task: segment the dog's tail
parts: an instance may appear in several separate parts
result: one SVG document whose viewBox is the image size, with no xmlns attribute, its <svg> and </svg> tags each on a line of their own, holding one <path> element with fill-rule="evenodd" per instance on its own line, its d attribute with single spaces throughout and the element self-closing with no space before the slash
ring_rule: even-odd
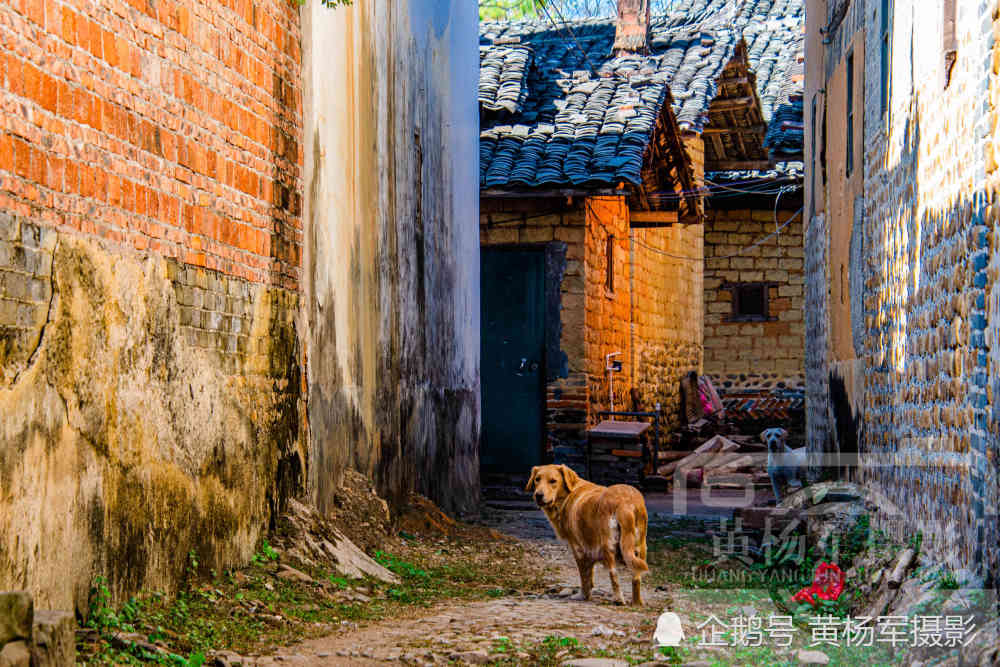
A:
<svg viewBox="0 0 1000 667">
<path fill-rule="evenodd" d="M 647 517 L 644 507 L 619 507 L 616 513 L 620 531 L 620 547 L 623 560 L 633 573 L 646 572 L 649 568 L 645 560 L 646 546 Z"/>
</svg>

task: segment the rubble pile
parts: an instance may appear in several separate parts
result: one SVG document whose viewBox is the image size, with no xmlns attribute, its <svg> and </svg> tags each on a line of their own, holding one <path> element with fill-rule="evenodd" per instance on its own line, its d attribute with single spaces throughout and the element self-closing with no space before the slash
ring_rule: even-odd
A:
<svg viewBox="0 0 1000 667">
<path fill-rule="evenodd" d="M 342 532 L 338 524 L 322 515 L 313 508 L 295 500 L 289 500 L 287 512 L 279 519 L 279 529 L 274 536 L 274 547 L 283 555 L 313 568 L 321 564 L 331 566 L 343 576 L 351 578 L 363 578 L 367 576 L 387 582 L 397 583 L 399 578 L 370 557 Z"/>
</svg>

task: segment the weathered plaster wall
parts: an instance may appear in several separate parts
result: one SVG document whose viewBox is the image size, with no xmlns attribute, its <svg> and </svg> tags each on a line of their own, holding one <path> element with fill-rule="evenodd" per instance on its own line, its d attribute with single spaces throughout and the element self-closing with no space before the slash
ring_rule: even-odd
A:
<svg viewBox="0 0 1000 667">
<path fill-rule="evenodd" d="M 104 0 L 100 2 L 6 3 L 1 6 L 3 75 L 0 105 L 0 453 L 0 589 L 27 588 L 41 607 L 83 606 L 94 575 L 105 575 L 117 597 L 143 589 L 173 590 L 191 549 L 206 566 L 219 569 L 244 562 L 286 498 L 302 489 L 307 460 L 298 323 L 300 163 L 298 15 L 285 3 L 264 1 L 248 12 L 198 0 L 140 4 Z"/>
<path fill-rule="evenodd" d="M 705 235 L 705 372 L 713 376 L 719 387 L 726 390 L 745 389 L 764 391 L 786 388 L 802 388 L 804 381 L 804 248 L 802 219 L 798 211 L 783 209 L 777 211 L 778 223 L 790 222 L 778 235 L 765 238 L 775 230 L 775 214 L 772 209 L 708 210 Z M 732 322 L 732 291 L 727 284 L 769 282 L 769 322 Z"/>
<path fill-rule="evenodd" d="M 407 2 L 358 0 L 351 6 L 330 10 L 313 1 L 302 7 L 304 88 L 305 194 L 305 264 L 309 419 L 314 456 L 309 475 L 309 490 L 321 509 L 327 506 L 341 471 L 348 465 L 374 476 L 382 492 L 397 500 L 410 488 L 428 495 L 450 510 L 470 511 L 478 501 L 479 367 L 479 304 L 477 100 L 470 94 L 478 82 L 477 17 L 474 5 L 451 0 L 414 0 Z"/>
<path fill-rule="evenodd" d="M 7 284 L 25 269 L 19 258 L 39 257 L 35 277 L 47 301 L 17 340 L 4 316 L 5 372 L 0 391 L 0 408 L 5 416 L 0 432 L 0 587 L 33 590 L 39 605 L 61 607 L 84 605 L 93 576 L 106 575 L 116 595 L 147 590 L 172 590 L 184 570 L 187 552 L 194 550 L 206 566 L 219 569 L 246 561 L 284 499 L 301 490 L 306 459 L 295 294 L 153 256 L 126 252 L 88 239 L 57 233 L 30 220 L 0 216 L 0 248 L 13 248 L 13 261 L 0 267 Z M 7 291 L 2 306 L 22 303 Z"/>
</svg>

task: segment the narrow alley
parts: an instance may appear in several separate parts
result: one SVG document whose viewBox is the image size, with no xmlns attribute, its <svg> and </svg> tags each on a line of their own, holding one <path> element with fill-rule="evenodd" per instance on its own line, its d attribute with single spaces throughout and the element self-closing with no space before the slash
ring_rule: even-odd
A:
<svg viewBox="0 0 1000 667">
<path fill-rule="evenodd" d="M 477 664 L 567 667 L 778 665 L 1000 666 L 1000 0 L 9 0 L 0 3 L 0 667 Z"/>
</svg>

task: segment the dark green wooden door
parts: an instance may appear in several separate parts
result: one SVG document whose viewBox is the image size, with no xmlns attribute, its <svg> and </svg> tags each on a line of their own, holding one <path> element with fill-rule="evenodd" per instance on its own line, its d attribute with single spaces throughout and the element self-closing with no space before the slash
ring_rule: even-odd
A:
<svg viewBox="0 0 1000 667">
<path fill-rule="evenodd" d="M 511 473 L 524 472 L 541 463 L 544 360 L 544 253 L 539 250 L 484 249 L 482 253 L 481 298 L 482 342 L 481 346 L 482 412 L 483 424 L 481 454 L 481 464 L 485 472 Z"/>
</svg>

